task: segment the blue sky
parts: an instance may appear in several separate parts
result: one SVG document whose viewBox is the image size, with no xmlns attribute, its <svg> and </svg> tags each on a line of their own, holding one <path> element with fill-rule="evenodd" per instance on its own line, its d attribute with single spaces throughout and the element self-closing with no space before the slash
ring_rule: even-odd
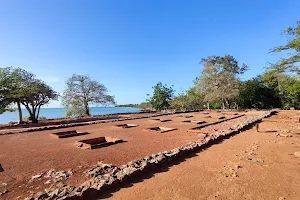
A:
<svg viewBox="0 0 300 200">
<path fill-rule="evenodd" d="M 244 1 L 236 0 L 220 1 L 134 0 L 105 0 L 85 1 L 65 0 L 31 1 L 1 0 L 0 5 L 0 67 L 10 66 L 23 68 L 34 73 L 59 92 L 63 92 L 65 79 L 74 73 L 86 74 L 106 85 L 111 95 L 115 96 L 118 104 L 133 103 L 139 103 L 146 100 L 146 94 L 152 92 L 151 87 L 160 81 L 169 85 L 174 85 L 177 93 L 192 86 L 194 78 L 199 76 L 201 68 L 199 62 L 202 58 L 212 54 L 219 55 L 231 54 L 240 62 L 249 65 L 250 69 L 242 78 L 248 79 L 262 73 L 269 62 L 274 62 L 280 55 L 268 54 L 270 48 L 284 43 L 287 39 L 279 33 L 287 27 L 294 24 L 299 18 L 300 0 L 258 0 Z M 60 102 L 51 102 L 50 107 L 60 107 Z"/>
</svg>

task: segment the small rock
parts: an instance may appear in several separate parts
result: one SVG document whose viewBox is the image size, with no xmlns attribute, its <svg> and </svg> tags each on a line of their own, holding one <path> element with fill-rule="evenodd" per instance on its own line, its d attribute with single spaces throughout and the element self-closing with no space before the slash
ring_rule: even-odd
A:
<svg viewBox="0 0 300 200">
<path fill-rule="evenodd" d="M 2 184 L 0 181 L 0 187 L 8 186 L 7 185 L 7 183 L 2 182 Z"/>
<path fill-rule="evenodd" d="M 0 192 L 0 196 L 4 195 L 4 194 L 8 193 L 8 190 L 6 189 L 2 192 Z"/>
<path fill-rule="evenodd" d="M 264 160 L 263 159 L 255 158 L 248 158 L 249 161 L 257 162 L 262 163 L 264 163 Z"/>
<path fill-rule="evenodd" d="M 300 151 L 296 152 L 293 154 L 297 157 L 300 157 Z"/>
<path fill-rule="evenodd" d="M 43 173 L 41 174 L 39 174 L 31 177 L 31 181 L 33 181 L 42 177 Z"/>
<path fill-rule="evenodd" d="M 51 180 L 47 180 L 44 184 L 50 184 L 51 182 Z"/>
<path fill-rule="evenodd" d="M 292 135 L 288 134 L 284 134 L 276 133 L 275 136 L 280 137 L 294 137 Z"/>
<path fill-rule="evenodd" d="M 235 165 L 236 170 L 237 169 L 242 168 L 240 165 Z"/>
<path fill-rule="evenodd" d="M 279 197 L 278 200 L 285 200 L 285 198 L 283 197 Z"/>
<path fill-rule="evenodd" d="M 250 155 L 255 155 L 257 154 L 252 151 L 251 151 L 247 154 Z"/>
</svg>

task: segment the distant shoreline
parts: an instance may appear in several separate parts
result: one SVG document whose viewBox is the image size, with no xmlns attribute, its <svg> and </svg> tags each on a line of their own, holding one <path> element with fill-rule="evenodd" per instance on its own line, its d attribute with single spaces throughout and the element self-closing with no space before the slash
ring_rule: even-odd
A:
<svg viewBox="0 0 300 200">
<path fill-rule="evenodd" d="M 124 107 L 90 107 L 91 113 L 92 116 L 105 115 L 111 114 L 128 113 L 137 113 L 142 111 L 143 110 L 138 108 Z M 65 117 L 65 109 L 63 108 L 52 108 L 44 107 L 46 108 L 41 108 L 40 115 L 41 118 L 52 119 L 66 118 Z M 0 116 L 0 124 L 5 124 L 17 122 L 18 118 L 18 114 L 17 111 L 13 111 L 15 112 L 6 112 L 1 115 Z M 26 109 L 22 108 L 23 118 L 25 118 L 29 116 L 29 115 Z"/>
</svg>

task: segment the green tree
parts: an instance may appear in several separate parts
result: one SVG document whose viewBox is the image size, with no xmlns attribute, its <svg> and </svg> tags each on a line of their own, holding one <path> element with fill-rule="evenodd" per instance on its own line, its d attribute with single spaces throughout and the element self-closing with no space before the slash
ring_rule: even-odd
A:
<svg viewBox="0 0 300 200">
<path fill-rule="evenodd" d="M 278 99 L 276 102 L 276 98 L 274 92 L 270 89 L 263 85 L 262 81 L 258 78 L 255 78 L 244 82 L 243 83 L 240 88 L 239 95 L 239 103 L 242 109 L 243 108 L 253 108 L 260 109 L 277 107 L 278 105 Z"/>
<path fill-rule="evenodd" d="M 39 111 L 41 106 L 47 104 L 52 99 L 57 99 L 57 93 L 39 79 L 36 79 L 34 74 L 20 68 L 5 67 L 7 68 L 0 68 L 0 106 L 2 111 L 11 110 L 11 105 L 16 103 L 19 116 L 19 123 L 23 123 L 21 105 L 22 103 L 28 111 L 32 122 L 36 123 L 38 120 Z"/>
<path fill-rule="evenodd" d="M 201 59 L 201 63 L 204 67 L 201 73 L 200 77 L 195 80 L 195 85 L 197 89 L 200 93 L 204 95 L 204 101 L 207 102 L 209 109 L 209 104 L 219 102 L 221 102 L 223 109 L 230 107 L 230 102 L 236 99 L 239 93 L 239 89 L 240 81 L 238 75 L 243 74 L 248 68 L 246 64 L 239 65 L 238 61 L 235 60 L 233 56 L 227 55 L 223 57 L 219 56 L 213 56 Z"/>
<path fill-rule="evenodd" d="M 139 109 L 140 108 L 144 110 L 152 110 L 152 106 L 150 102 L 143 102 L 139 105 Z"/>
<path fill-rule="evenodd" d="M 17 105 L 18 115 L 19 116 L 18 123 L 21 124 L 23 123 L 22 113 L 21 106 L 21 99 L 23 99 L 26 93 L 25 88 L 28 88 L 31 81 L 34 80 L 35 75 L 31 73 L 24 70 L 20 68 L 4 67 L 6 68 L 0 68 L 0 84 L 1 86 L 0 91 L 1 101 L 0 99 L 2 111 L 13 111 L 12 107 L 11 105 L 15 104 Z"/>
<path fill-rule="evenodd" d="M 90 116 L 89 104 L 115 104 L 114 97 L 107 94 L 107 88 L 102 84 L 96 81 L 91 80 L 89 76 L 83 75 L 79 75 L 73 74 L 66 82 L 67 86 L 63 94 L 62 99 L 63 105 L 65 108 L 67 117 L 74 116 L 86 115 Z"/>
<path fill-rule="evenodd" d="M 165 110 L 169 108 L 170 106 L 170 102 L 173 97 L 174 93 L 174 89 L 171 87 L 166 86 L 168 85 L 164 85 L 160 82 L 153 87 L 152 88 L 154 89 L 152 98 L 151 96 L 149 100 L 149 101 L 154 109 L 158 111 Z"/>
<path fill-rule="evenodd" d="M 286 51 L 291 55 L 287 58 L 283 58 L 273 65 L 270 67 L 280 72 L 288 71 L 300 73 L 300 69 L 299 65 L 300 59 L 300 21 L 297 21 L 295 27 L 289 27 L 285 30 L 283 32 L 287 37 L 287 44 L 276 47 L 271 50 L 271 52 L 279 52 Z"/>
<path fill-rule="evenodd" d="M 297 82 L 297 79 L 293 76 L 289 74 L 284 73 L 277 70 L 269 70 L 271 71 L 267 71 L 260 77 L 264 85 L 275 93 L 274 98 L 278 101 L 276 105 L 278 105 L 278 107 L 285 108 L 289 108 L 290 106 L 291 99 L 289 99 L 288 93 L 288 89 L 289 87 Z"/>
<path fill-rule="evenodd" d="M 182 93 L 172 99 L 170 102 L 170 107 L 171 109 L 175 109 L 177 111 L 184 111 L 188 110 L 188 102 L 187 95 L 184 93 Z"/>
<path fill-rule="evenodd" d="M 28 87 L 23 88 L 24 95 L 21 99 L 21 103 L 24 105 L 28 112 L 30 116 L 29 118 L 33 123 L 37 123 L 38 122 L 40 110 L 41 106 L 48 104 L 51 100 L 57 100 L 58 98 L 58 93 L 53 90 L 52 88 L 42 81 L 38 79 L 34 79 L 29 82 L 28 83 Z"/>
<path fill-rule="evenodd" d="M 298 80 L 298 81 L 291 85 L 287 88 L 287 93 L 289 101 L 289 107 L 294 107 L 296 109 L 300 109 L 300 80 Z"/>
<path fill-rule="evenodd" d="M 203 108 L 204 101 L 203 103 L 203 97 L 200 92 L 199 94 L 194 86 L 185 92 L 183 92 L 170 101 L 171 108 L 176 110 L 179 111 L 185 111 L 190 110 L 188 111 L 199 110 Z"/>
</svg>

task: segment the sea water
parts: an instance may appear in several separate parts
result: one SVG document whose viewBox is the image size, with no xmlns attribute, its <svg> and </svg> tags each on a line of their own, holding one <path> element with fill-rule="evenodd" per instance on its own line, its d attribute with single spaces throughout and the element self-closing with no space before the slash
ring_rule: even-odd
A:
<svg viewBox="0 0 300 200">
<path fill-rule="evenodd" d="M 108 114 L 121 113 L 140 112 L 140 109 L 136 108 L 108 107 L 91 107 L 90 109 L 91 115 L 101 115 Z M 64 108 L 41 108 L 40 112 L 39 117 L 46 117 L 47 119 L 56 118 L 64 118 L 66 113 Z M 11 122 L 17 122 L 18 120 L 18 113 L 19 112 L 16 111 L 12 112 L 6 112 L 2 114 L 0 114 L 0 124 L 5 124 Z M 22 109 L 23 118 L 24 118 L 30 115 L 26 109 Z"/>
</svg>

